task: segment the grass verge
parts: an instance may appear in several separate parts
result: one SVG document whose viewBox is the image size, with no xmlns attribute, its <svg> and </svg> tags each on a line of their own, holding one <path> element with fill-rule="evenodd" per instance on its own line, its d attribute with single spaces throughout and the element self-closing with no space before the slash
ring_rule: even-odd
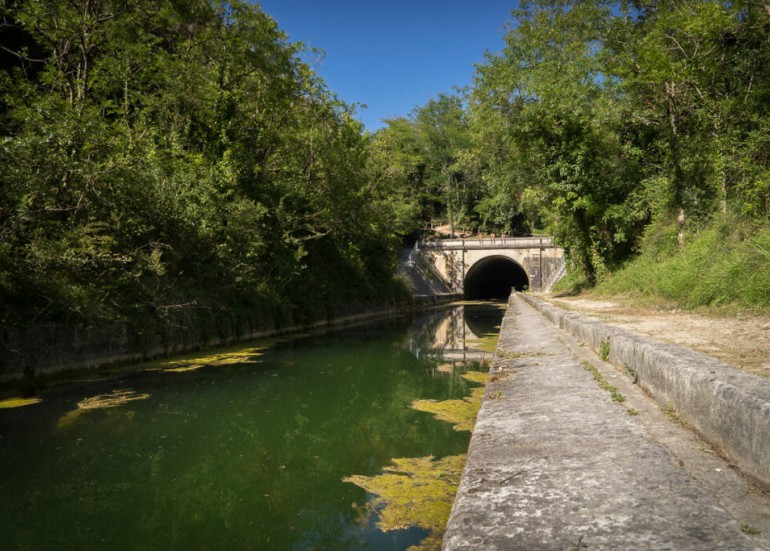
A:
<svg viewBox="0 0 770 551">
<path fill-rule="evenodd" d="M 602 295 L 623 295 L 642 303 L 663 303 L 687 309 L 748 309 L 758 311 L 770 311 L 770 227 L 748 228 L 721 223 L 711 226 L 694 237 L 681 251 L 648 244 L 643 245 L 643 254 L 609 277 L 595 288 L 596 293 Z"/>
</svg>

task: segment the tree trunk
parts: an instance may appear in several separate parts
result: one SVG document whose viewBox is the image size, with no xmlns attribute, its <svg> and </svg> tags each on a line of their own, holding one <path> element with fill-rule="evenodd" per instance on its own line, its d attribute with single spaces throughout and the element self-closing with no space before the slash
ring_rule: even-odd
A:
<svg viewBox="0 0 770 551">
<path fill-rule="evenodd" d="M 677 234 L 679 247 L 683 248 L 685 244 L 685 229 L 686 215 L 684 205 L 684 173 L 681 166 L 681 158 L 678 140 L 678 118 L 676 104 L 676 84 L 673 82 L 665 82 L 666 106 L 670 130 L 669 146 L 671 151 L 672 160 L 674 171 L 674 195 L 673 202 L 674 209 L 677 213 Z"/>
<path fill-rule="evenodd" d="M 583 209 L 575 211 L 575 219 L 579 229 L 579 240 L 578 249 L 579 260 L 589 284 L 593 286 L 596 282 L 596 272 L 592 257 L 590 224 Z"/>
</svg>

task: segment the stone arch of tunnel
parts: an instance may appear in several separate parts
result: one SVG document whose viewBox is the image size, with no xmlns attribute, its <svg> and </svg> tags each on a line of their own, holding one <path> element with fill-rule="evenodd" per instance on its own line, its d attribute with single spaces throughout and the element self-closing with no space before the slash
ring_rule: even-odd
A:
<svg viewBox="0 0 770 551">
<path fill-rule="evenodd" d="M 468 299 L 508 299 L 512 288 L 521 291 L 529 287 L 529 278 L 524 268 L 512 259 L 502 256 L 492 256 L 480 260 L 470 267 L 464 279 L 464 296 Z"/>
</svg>

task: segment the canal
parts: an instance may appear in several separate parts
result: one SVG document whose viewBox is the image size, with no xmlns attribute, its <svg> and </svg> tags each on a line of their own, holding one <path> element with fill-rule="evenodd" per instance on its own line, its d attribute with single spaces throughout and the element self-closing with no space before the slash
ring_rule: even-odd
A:
<svg viewBox="0 0 770 551">
<path fill-rule="evenodd" d="M 466 404 L 483 380 L 473 373 L 487 369 L 504 309 L 503 303 L 473 303 L 436 310 L 410 320 L 385 321 L 279 341 L 255 343 L 201 357 L 178 358 L 50 384 L 19 400 L 0 398 L 0 544 L 6 550 L 97 549 L 404 549 L 421 542 L 434 545 L 439 520 L 409 517 L 446 514 L 450 505 L 434 503 L 434 497 L 409 493 L 434 485 L 437 493 L 450 491 L 439 484 L 458 479 L 470 437 L 469 427 L 447 415 L 430 413 L 437 404 Z M 412 504 L 399 511 L 399 498 Z"/>
</svg>

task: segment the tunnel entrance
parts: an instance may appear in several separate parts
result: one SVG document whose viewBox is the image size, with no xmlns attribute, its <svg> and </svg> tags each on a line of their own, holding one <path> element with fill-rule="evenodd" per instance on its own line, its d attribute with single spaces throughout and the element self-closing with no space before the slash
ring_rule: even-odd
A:
<svg viewBox="0 0 770 551">
<path fill-rule="evenodd" d="M 464 292 L 465 298 L 474 300 L 481 299 L 508 299 L 512 288 L 521 291 L 529 287 L 529 281 L 526 272 L 519 264 L 508 258 L 499 256 L 482 259 L 470 268 L 464 280 Z"/>
</svg>

